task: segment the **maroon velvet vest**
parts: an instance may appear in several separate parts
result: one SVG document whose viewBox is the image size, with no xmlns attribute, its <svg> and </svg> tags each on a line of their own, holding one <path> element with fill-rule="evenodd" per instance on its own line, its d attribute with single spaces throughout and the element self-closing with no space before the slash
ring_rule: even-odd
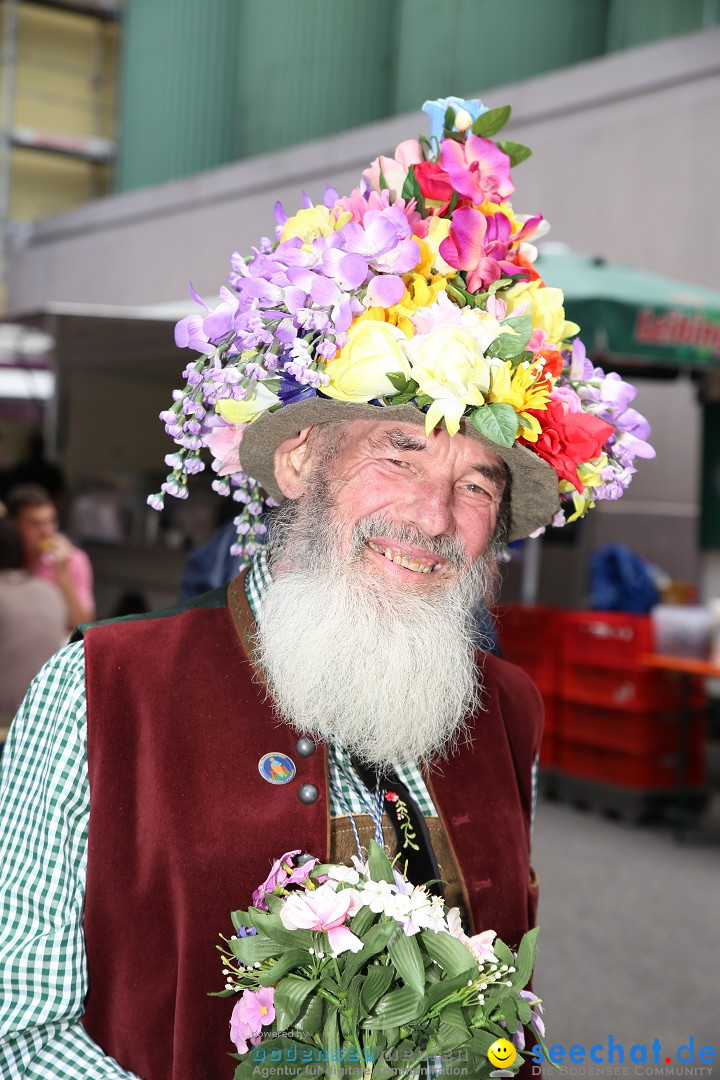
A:
<svg viewBox="0 0 720 1080">
<path fill-rule="evenodd" d="M 310 758 L 297 754 L 295 733 L 275 719 L 227 607 L 190 608 L 170 616 L 98 625 L 85 633 L 90 809 L 85 925 L 89 983 L 84 1026 L 102 1049 L 144 1080 L 221 1080 L 234 1074 L 229 1037 L 230 999 L 207 997 L 208 991 L 221 990 L 224 982 L 216 948 L 219 933 L 231 934 L 230 910 L 250 906 L 252 892 L 277 856 L 296 847 L 327 860 L 329 835 L 326 749 L 321 744 Z M 512 944 L 534 923 L 537 889 L 529 880 L 529 824 L 531 801 L 531 764 L 540 739 L 541 707 L 538 693 L 523 672 L 493 657 L 483 657 L 486 708 L 474 719 L 474 742 L 433 773 L 430 787 L 461 868 L 476 930 L 491 928 Z M 289 754 L 298 768 L 293 782 L 272 787 L 258 772 L 258 760 L 271 750 Z M 299 787 L 308 783 L 318 786 L 320 798 L 309 806 L 298 801 Z"/>
</svg>

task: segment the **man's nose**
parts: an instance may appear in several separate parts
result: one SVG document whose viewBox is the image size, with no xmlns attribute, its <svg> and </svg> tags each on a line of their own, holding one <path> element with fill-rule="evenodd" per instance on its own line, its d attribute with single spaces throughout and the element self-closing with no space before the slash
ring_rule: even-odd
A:
<svg viewBox="0 0 720 1080">
<path fill-rule="evenodd" d="M 455 526 L 452 485 L 438 481 L 425 481 L 418 484 L 413 494 L 412 504 L 406 509 L 412 516 L 413 522 L 429 537 L 454 534 Z"/>
</svg>

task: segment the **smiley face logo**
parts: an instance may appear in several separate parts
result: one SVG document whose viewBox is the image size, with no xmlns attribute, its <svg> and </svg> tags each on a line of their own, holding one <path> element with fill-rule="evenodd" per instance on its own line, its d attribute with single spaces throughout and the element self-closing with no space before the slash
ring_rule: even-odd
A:
<svg viewBox="0 0 720 1080">
<path fill-rule="evenodd" d="M 512 1043 L 505 1039 L 498 1039 L 489 1048 L 487 1054 L 489 1061 L 494 1065 L 500 1068 L 508 1067 L 512 1065 L 517 1055 L 517 1051 Z"/>
</svg>

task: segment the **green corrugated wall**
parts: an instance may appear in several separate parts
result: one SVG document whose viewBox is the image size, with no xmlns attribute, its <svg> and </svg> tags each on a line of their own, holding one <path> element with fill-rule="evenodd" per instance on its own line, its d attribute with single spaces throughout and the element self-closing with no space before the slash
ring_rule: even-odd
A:
<svg viewBox="0 0 720 1080">
<path fill-rule="evenodd" d="M 362 4 L 349 0 L 127 0 L 123 40 L 123 70 L 120 100 L 120 152 L 116 186 L 122 190 L 166 180 L 345 129 L 419 107 L 426 98 L 482 91 L 612 51 L 716 23 L 720 18 L 720 0 L 363 0 Z"/>
</svg>

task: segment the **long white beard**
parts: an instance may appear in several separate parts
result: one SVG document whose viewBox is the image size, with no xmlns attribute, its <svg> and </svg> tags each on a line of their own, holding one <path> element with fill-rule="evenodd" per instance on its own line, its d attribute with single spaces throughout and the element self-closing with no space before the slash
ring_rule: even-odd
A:
<svg viewBox="0 0 720 1080">
<path fill-rule="evenodd" d="M 294 554 L 292 568 L 279 574 L 263 595 L 259 611 L 256 653 L 279 716 L 300 732 L 340 745 L 380 770 L 402 760 L 426 762 L 449 752 L 466 730 L 464 721 L 478 706 L 481 686 L 475 660 L 473 612 L 487 585 L 486 563 L 479 561 L 454 584 L 431 589 L 399 585 L 380 577 L 364 564 L 362 529 L 392 537 L 407 538 L 407 529 L 374 517 L 356 530 L 354 556 L 337 556 L 338 546 L 315 516 L 311 537 L 288 536 L 282 555 Z M 443 551 L 455 542 L 444 538 Z"/>
</svg>

